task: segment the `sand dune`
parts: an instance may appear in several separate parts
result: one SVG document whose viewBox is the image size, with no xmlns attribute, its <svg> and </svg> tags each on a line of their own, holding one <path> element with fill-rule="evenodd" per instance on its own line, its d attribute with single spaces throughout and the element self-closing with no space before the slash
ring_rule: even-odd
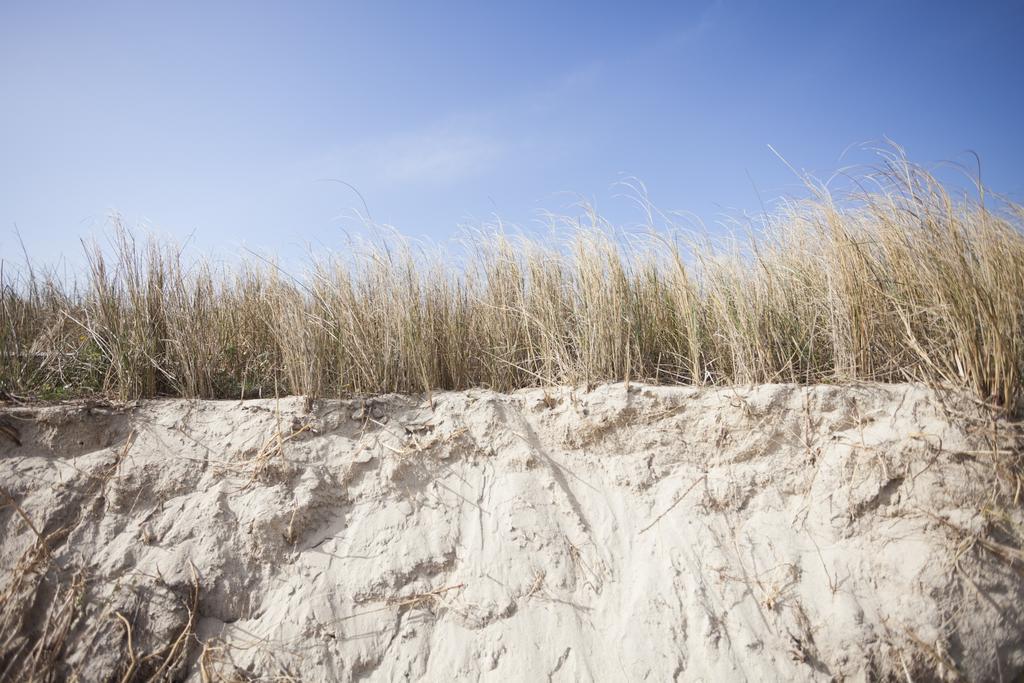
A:
<svg viewBox="0 0 1024 683">
<path fill-rule="evenodd" d="M 120 407 L 103 404 L 4 408 L 3 422 L 18 441 L 0 435 L 0 478 L 7 505 L 1 510 L 2 600 L 0 669 L 5 680 L 78 679 L 295 680 L 874 680 L 1014 680 L 1024 669 L 1024 581 L 1019 544 L 1005 530 L 1022 527 L 1020 507 L 996 505 L 1003 434 L 961 402 L 916 385 L 794 386 L 712 389 L 614 384 L 593 389 L 523 390 L 510 395 L 478 390 L 421 397 L 391 395 L 369 400 L 145 401 Z"/>
</svg>

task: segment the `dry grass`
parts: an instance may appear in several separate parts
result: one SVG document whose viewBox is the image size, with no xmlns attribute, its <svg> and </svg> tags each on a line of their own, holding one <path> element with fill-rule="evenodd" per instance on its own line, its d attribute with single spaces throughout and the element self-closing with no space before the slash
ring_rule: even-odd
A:
<svg viewBox="0 0 1024 683">
<path fill-rule="evenodd" d="M 86 648 L 95 648 L 99 634 L 115 626 L 123 631 L 123 669 L 115 681 L 162 681 L 179 680 L 195 635 L 195 628 L 199 615 L 200 579 L 194 564 L 188 561 L 191 580 L 182 623 L 170 642 L 154 642 L 151 633 L 136 633 L 134 622 L 137 612 L 130 618 L 116 608 L 113 601 L 99 599 L 92 574 L 79 555 L 68 556 L 61 547 L 95 508 L 95 501 L 106 501 L 107 487 L 135 442 L 133 432 L 111 462 L 90 473 L 76 518 L 51 532 L 34 522 L 9 491 L 0 486 L 0 509 L 12 507 L 19 521 L 12 527 L 25 526 L 34 539 L 0 578 L 0 681 L 30 682 L 80 679 L 66 659 L 68 653 L 84 643 Z M 137 634 L 150 644 L 150 652 L 137 649 Z"/>
<path fill-rule="evenodd" d="M 117 228 L 113 258 L 97 248 L 89 252 L 90 273 L 78 285 L 4 263 L 0 301 L 0 388 L 12 394 L 58 397 L 98 393 L 126 399 L 145 396 L 232 397 L 291 393 L 318 396 L 486 387 L 505 391 L 527 386 L 625 380 L 703 384 L 778 382 L 921 381 L 969 389 L 981 400 L 1011 412 L 1021 411 L 1024 364 L 1024 208 L 979 192 L 977 198 L 953 197 L 930 175 L 896 155 L 857 182 L 877 189 L 837 200 L 811 186 L 811 199 L 788 204 L 769 216 L 744 240 L 718 243 L 664 228 L 628 238 L 615 233 L 595 215 L 553 221 L 561 244 L 483 233 L 472 239 L 457 262 L 440 253 L 429 254 L 398 238 L 354 246 L 348 253 L 314 257 L 306 273 L 292 277 L 266 261 L 245 264 L 232 271 L 185 259 L 174 246 L 137 242 L 128 230 Z"/>
</svg>

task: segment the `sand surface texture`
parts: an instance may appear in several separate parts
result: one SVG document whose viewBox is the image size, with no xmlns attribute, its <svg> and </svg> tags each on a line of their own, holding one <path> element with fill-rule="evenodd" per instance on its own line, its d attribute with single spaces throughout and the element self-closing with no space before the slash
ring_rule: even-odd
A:
<svg viewBox="0 0 1024 683">
<path fill-rule="evenodd" d="M 508 396 L 482 390 L 345 401 L 148 401 L 128 406 L 90 405 L 3 408 L 0 447 L 0 582 L 0 670 L 4 680 L 46 679 L 117 680 L 486 680 L 713 681 L 740 680 L 1014 680 L 1024 668 L 1020 550 L 1000 529 L 1021 528 L 1019 509 L 989 505 L 999 464 L 989 427 L 962 418 L 930 390 L 912 385 L 711 389 L 615 384 L 592 389 L 525 390 Z"/>
</svg>

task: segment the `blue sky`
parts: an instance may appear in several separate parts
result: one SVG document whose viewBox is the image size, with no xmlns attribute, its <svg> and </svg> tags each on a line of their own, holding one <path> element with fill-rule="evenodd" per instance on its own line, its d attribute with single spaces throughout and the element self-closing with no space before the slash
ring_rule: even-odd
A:
<svg viewBox="0 0 1024 683">
<path fill-rule="evenodd" d="M 659 207 L 692 212 L 707 222 L 800 191 L 795 177 L 767 148 L 771 145 L 796 167 L 823 174 L 866 157 L 848 146 L 891 137 L 919 162 L 971 161 L 966 149 L 981 154 L 984 180 L 994 189 L 1024 201 L 1024 2 L 856 2 L 533 3 L 451 2 L 52 3 L 8 0 L 0 5 L 0 257 L 17 260 L 16 224 L 34 259 L 51 262 L 63 254 L 78 255 L 80 237 L 101 232 L 115 210 L 129 222 L 180 237 L 192 234 L 195 248 L 231 253 L 241 244 L 287 255 L 306 244 L 340 246 L 360 198 L 336 178 L 359 188 L 375 221 L 393 224 L 407 234 L 445 241 L 463 224 L 480 224 L 495 215 L 529 228 L 541 209 L 565 210 L 579 197 L 591 198 L 616 223 L 640 220 L 614 184 L 627 176 L 639 177 Z"/>
</svg>

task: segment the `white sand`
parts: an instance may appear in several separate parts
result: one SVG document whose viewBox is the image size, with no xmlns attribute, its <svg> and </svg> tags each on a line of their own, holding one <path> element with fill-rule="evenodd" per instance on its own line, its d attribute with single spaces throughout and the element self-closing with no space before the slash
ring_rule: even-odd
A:
<svg viewBox="0 0 1024 683">
<path fill-rule="evenodd" d="M 42 639 L 58 643 L 56 672 L 88 680 L 158 671 L 193 680 L 289 674 L 300 680 L 861 680 L 878 678 L 1012 680 L 1024 669 L 1024 576 L 1010 565 L 1014 545 L 983 512 L 995 476 L 990 455 L 964 422 L 947 417 L 933 393 L 916 386 L 688 388 L 615 385 L 583 390 L 441 393 L 432 398 L 386 396 L 370 402 L 321 401 L 308 413 L 303 399 L 221 402 L 151 401 L 126 409 L 69 407 L 5 409 L 24 445 L 0 439 L 0 482 L 42 534 L 69 527 L 49 541 L 54 557 L 42 575 L 15 571 L 36 538 L 10 505 L 0 511 L 4 602 L 1 669 Z M 81 599 L 68 602 L 66 635 L 58 639 L 60 601 L 79 567 Z M 135 665 L 127 653 L 126 624 L 131 627 Z M 187 607 L 199 590 L 192 628 Z M 1002 511 L 1020 529 L 1021 513 Z"/>
</svg>

